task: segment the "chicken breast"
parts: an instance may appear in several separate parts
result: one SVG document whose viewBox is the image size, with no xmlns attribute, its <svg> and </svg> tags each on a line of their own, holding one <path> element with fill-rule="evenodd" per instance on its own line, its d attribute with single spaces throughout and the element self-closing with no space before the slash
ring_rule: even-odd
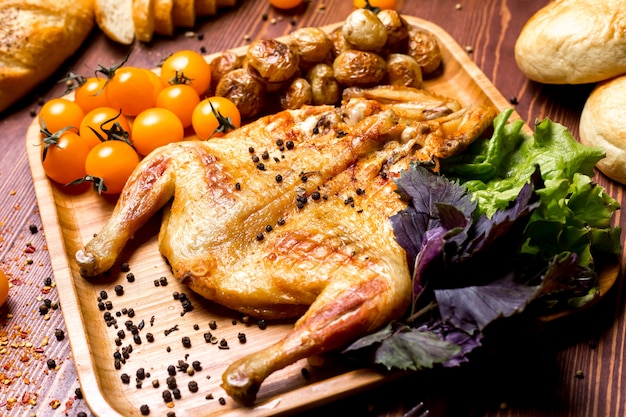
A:
<svg viewBox="0 0 626 417">
<path fill-rule="evenodd" d="M 161 147 L 146 157 L 131 176 L 107 225 L 75 256 L 83 276 L 95 276 L 111 268 L 130 236 L 168 202 L 158 238 L 159 249 L 171 266 L 173 275 L 202 296 L 242 313 L 267 319 L 299 317 L 292 331 L 276 344 L 232 363 L 223 375 L 223 387 L 238 403 L 252 404 L 265 377 L 297 360 L 341 347 L 401 316 L 408 306 L 411 294 L 409 269 L 403 249 L 396 243 L 389 218 L 407 205 L 396 191 L 394 178 L 415 159 L 428 163 L 436 170 L 439 159 L 461 151 L 491 124 L 496 111 L 482 106 L 463 108 L 458 102 L 414 90 L 389 87 L 369 90 L 349 90 L 341 107 L 310 106 L 266 116 L 224 136 L 206 141 L 185 141 Z"/>
</svg>

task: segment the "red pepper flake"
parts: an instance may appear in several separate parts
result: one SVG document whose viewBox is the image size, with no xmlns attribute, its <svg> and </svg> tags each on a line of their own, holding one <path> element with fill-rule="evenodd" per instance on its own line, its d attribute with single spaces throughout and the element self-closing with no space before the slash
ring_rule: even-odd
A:
<svg viewBox="0 0 626 417">
<path fill-rule="evenodd" d="M 26 246 L 25 250 L 24 248 L 24 253 L 31 254 L 35 252 L 36 250 L 36 248 L 31 244 L 29 242 Z"/>
</svg>

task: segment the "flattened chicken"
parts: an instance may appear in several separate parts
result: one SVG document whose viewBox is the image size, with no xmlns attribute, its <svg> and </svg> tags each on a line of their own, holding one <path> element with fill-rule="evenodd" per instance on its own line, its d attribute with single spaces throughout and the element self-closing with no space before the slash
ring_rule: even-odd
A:
<svg viewBox="0 0 626 417">
<path fill-rule="evenodd" d="M 129 180 L 110 219 L 99 234 L 75 255 L 83 276 L 93 276 L 109 270 L 127 241 L 146 221 L 168 202 L 158 238 L 160 252 L 170 263 L 174 276 L 208 299 L 252 316 L 267 318 L 299 317 L 291 332 L 274 345 L 232 363 L 223 375 L 223 388 L 241 404 L 253 404 L 262 381 L 271 373 L 300 359 L 339 348 L 401 316 L 408 306 L 411 290 L 406 255 L 396 241 L 388 218 L 406 206 L 397 193 L 393 179 L 415 159 L 428 162 L 436 169 L 438 160 L 462 150 L 491 124 L 496 111 L 482 106 L 463 108 L 456 101 L 405 88 L 381 87 L 369 90 L 349 90 L 341 107 L 315 106 L 285 111 L 259 119 L 221 138 L 204 141 L 186 141 L 159 148 L 143 160 Z"/>
</svg>

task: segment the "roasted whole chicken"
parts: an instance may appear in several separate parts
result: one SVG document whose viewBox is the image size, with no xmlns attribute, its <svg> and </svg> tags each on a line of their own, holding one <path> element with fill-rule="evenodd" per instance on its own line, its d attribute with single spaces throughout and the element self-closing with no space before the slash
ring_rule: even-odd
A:
<svg viewBox="0 0 626 417">
<path fill-rule="evenodd" d="M 185 141 L 164 146 L 147 156 L 131 175 L 106 226 L 75 256 L 83 276 L 95 276 L 110 269 L 127 241 L 158 210 L 165 207 L 158 243 L 160 252 L 168 260 L 174 276 L 201 295 L 227 307 L 255 317 L 270 319 L 299 317 L 291 332 L 272 346 L 233 362 L 223 374 L 223 389 L 241 404 L 251 405 L 266 376 L 298 360 L 341 347 L 403 315 L 411 296 L 409 268 L 404 250 L 397 244 L 388 218 L 407 206 L 396 191 L 394 178 L 415 159 L 438 169 L 438 160 L 460 152 L 491 124 L 496 110 L 483 106 L 462 107 L 457 101 L 414 89 L 387 86 L 368 89 L 346 89 L 341 106 L 310 106 L 266 116 L 222 137 L 203 141 Z"/>
</svg>

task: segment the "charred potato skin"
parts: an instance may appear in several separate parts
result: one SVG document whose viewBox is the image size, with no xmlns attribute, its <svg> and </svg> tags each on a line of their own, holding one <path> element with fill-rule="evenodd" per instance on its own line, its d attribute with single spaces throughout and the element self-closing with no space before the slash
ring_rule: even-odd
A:
<svg viewBox="0 0 626 417">
<path fill-rule="evenodd" d="M 249 69 L 256 73 L 262 80 L 268 83 L 281 83 L 290 79 L 299 70 L 299 56 L 295 49 L 291 47 L 287 44 L 274 39 L 261 39 L 253 42 L 248 48 L 246 56 L 246 63 Z"/>
<path fill-rule="evenodd" d="M 380 11 L 377 15 L 378 18 L 384 26 L 387 33 L 387 42 L 385 46 L 386 49 L 397 49 L 402 43 L 407 41 L 409 34 L 409 25 L 406 21 L 396 10 L 386 9 Z"/>
<path fill-rule="evenodd" d="M 243 58 L 231 51 L 226 51 L 221 53 L 210 61 L 211 75 L 211 83 L 214 90 L 217 86 L 217 85 L 224 75 L 231 71 L 242 67 Z"/>
<path fill-rule="evenodd" d="M 408 49 L 407 54 L 413 57 L 421 67 L 423 75 L 433 74 L 440 66 L 442 59 L 437 39 L 433 34 L 424 30 L 416 29 L 411 29 L 409 32 L 408 43 Z"/>
<path fill-rule="evenodd" d="M 237 107 L 241 114 L 242 118 L 247 119 L 251 118 L 259 114 L 265 105 L 266 88 L 264 83 L 255 78 L 246 68 L 239 68 L 229 72 L 223 76 L 217 85 L 215 94 L 230 99 Z"/>
<path fill-rule="evenodd" d="M 308 27 L 298 29 L 289 35 L 288 45 L 294 48 L 300 59 L 300 67 L 305 68 L 309 68 L 317 63 L 329 61 L 331 59 L 333 51 L 333 42 L 327 33 L 321 29 L 316 27 Z"/>
<path fill-rule="evenodd" d="M 355 49 L 363 51 L 381 51 L 387 42 L 387 30 L 375 13 L 367 9 L 357 9 L 348 16 L 342 27 L 342 34 L 349 44 L 353 45 Z"/>
<path fill-rule="evenodd" d="M 333 69 L 330 65 L 323 63 L 319 63 L 310 69 L 306 74 L 306 78 L 311 87 L 312 95 L 312 102 L 314 105 L 335 104 L 341 99 L 341 87 L 339 83 L 335 78 Z"/>
<path fill-rule="evenodd" d="M 423 78 L 421 68 L 415 59 L 409 55 L 397 53 L 392 53 L 387 56 L 387 73 L 385 81 L 390 85 L 397 85 L 416 88 L 421 88 L 422 86 Z"/>
<path fill-rule="evenodd" d="M 333 62 L 333 68 L 334 76 L 340 84 L 347 87 L 362 86 L 371 86 L 379 83 L 386 76 L 386 61 L 378 54 L 366 51 L 352 50 L 347 50 L 339 55 Z"/>
<path fill-rule="evenodd" d="M 310 105 L 313 101 L 313 95 L 310 83 L 305 79 L 301 77 L 297 77 L 290 82 L 283 90 L 279 97 L 281 108 L 286 110 L 289 109 L 297 109 L 305 105 Z"/>
</svg>

